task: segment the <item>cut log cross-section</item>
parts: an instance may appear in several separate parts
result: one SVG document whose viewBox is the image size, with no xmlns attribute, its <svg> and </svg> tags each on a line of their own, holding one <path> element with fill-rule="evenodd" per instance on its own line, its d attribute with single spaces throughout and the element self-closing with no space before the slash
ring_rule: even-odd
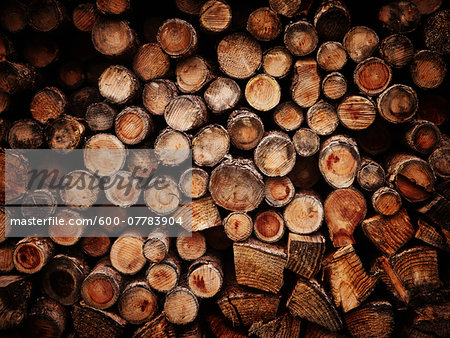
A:
<svg viewBox="0 0 450 338">
<path fill-rule="evenodd" d="M 396 253 L 414 234 L 414 229 L 411 223 L 411 221 L 405 209 L 402 209 L 400 212 L 393 216 L 384 216 L 378 215 L 371 218 L 367 219 L 362 222 L 362 227 L 366 235 L 382 253 L 390 256 Z"/>
<path fill-rule="evenodd" d="M 292 131 L 298 129 L 302 123 L 304 118 L 303 115 L 303 111 L 297 104 L 292 101 L 287 101 L 278 105 L 275 109 L 273 115 L 274 122 L 282 129 L 286 131 Z"/>
<path fill-rule="evenodd" d="M 136 96 L 139 89 L 139 81 L 135 75 L 128 69 L 122 66 L 116 65 L 107 68 L 101 75 L 98 80 L 98 86 L 101 95 L 113 104 L 125 104 L 132 100 Z"/>
<path fill-rule="evenodd" d="M 118 300 L 118 309 L 120 316 L 132 324 L 140 324 L 146 322 L 153 317 L 158 309 L 158 298 L 145 281 L 140 279 L 130 282 L 123 291 Z"/>
<path fill-rule="evenodd" d="M 320 284 L 313 280 L 310 281 L 300 278 L 287 302 L 287 306 L 292 314 L 324 327 L 332 331 L 339 331 L 342 327 L 342 321 L 332 301 L 322 288 Z"/>
<path fill-rule="evenodd" d="M 35 121 L 30 119 L 16 121 L 9 129 L 7 137 L 7 141 L 12 149 L 32 149 L 41 148 L 44 143 L 43 129 L 41 125 Z"/>
<path fill-rule="evenodd" d="M 110 262 L 106 257 L 98 263 L 82 283 L 81 290 L 81 295 L 86 303 L 87 304 L 95 308 L 104 309 L 108 308 L 115 304 L 120 295 L 123 283 L 122 275 L 112 267 Z"/>
<path fill-rule="evenodd" d="M 290 24 L 285 28 L 284 41 L 285 45 L 293 55 L 298 56 L 304 56 L 309 54 L 316 49 L 318 42 L 318 37 L 317 32 L 313 25 L 306 21 L 299 21 L 294 23 Z"/>
<path fill-rule="evenodd" d="M 88 274 L 88 267 L 86 263 L 78 257 L 59 254 L 52 258 L 52 260 L 46 266 L 43 271 L 42 288 L 48 296 L 56 300 L 63 305 L 72 305 L 78 300 L 83 281 Z"/>
<path fill-rule="evenodd" d="M 124 144 L 133 145 L 142 142 L 153 130 L 153 123 L 151 118 L 149 114 L 143 108 L 136 106 L 127 107 L 120 112 L 115 119 L 115 132 L 117 136 Z"/>
<path fill-rule="evenodd" d="M 317 135 L 324 136 L 333 133 L 338 126 L 339 120 L 334 106 L 327 102 L 321 100 L 308 109 L 306 116 L 306 121 L 310 129 L 314 131 Z"/>
<path fill-rule="evenodd" d="M 189 234 L 183 235 L 179 235 L 176 240 L 176 246 L 178 254 L 183 260 L 190 261 L 198 259 L 205 254 L 206 250 L 206 242 L 205 237 L 202 232 L 194 232 Z"/>
<path fill-rule="evenodd" d="M 261 176 L 257 171 L 252 162 L 248 160 L 226 160 L 213 170 L 209 184 L 209 189 L 216 204 L 230 211 L 250 211 L 256 209 L 264 197 L 264 184 Z"/>
<path fill-rule="evenodd" d="M 94 131 L 105 131 L 111 128 L 114 124 L 114 120 L 117 114 L 116 110 L 105 102 L 97 102 L 99 103 L 94 103 L 88 106 L 85 115 L 85 119 L 90 129 Z"/>
<path fill-rule="evenodd" d="M 281 89 L 278 83 L 274 78 L 270 76 L 265 74 L 261 74 L 251 78 L 248 82 L 245 89 L 245 97 L 250 106 L 260 111 L 268 111 L 272 109 L 277 106 L 280 100 L 281 94 Z"/>
<path fill-rule="evenodd" d="M 120 272 L 124 274 L 134 275 L 142 269 L 146 262 L 143 252 L 143 248 L 144 240 L 140 237 L 132 235 L 122 235 L 112 244 L 110 254 L 111 265 Z"/>
<path fill-rule="evenodd" d="M 314 193 L 306 191 L 297 193 L 289 204 L 285 208 L 283 216 L 286 223 L 286 226 L 291 232 L 301 234 L 307 234 L 312 233 L 318 230 L 322 224 L 324 216 L 324 211 L 322 203 L 319 197 Z"/>
<path fill-rule="evenodd" d="M 320 147 L 320 139 L 318 135 L 312 130 L 307 128 L 302 128 L 297 130 L 292 139 L 294 144 L 297 154 L 301 156 L 306 157 L 312 156 L 318 152 Z"/>
<path fill-rule="evenodd" d="M 347 52 L 349 56 L 354 62 L 358 63 L 369 57 L 375 50 L 378 45 L 379 41 L 378 36 L 375 31 L 368 27 L 364 26 L 357 26 L 352 28 L 348 31 L 344 37 L 343 41 L 343 45 Z"/>
<path fill-rule="evenodd" d="M 220 69 L 227 75 L 234 78 L 241 79 L 248 78 L 253 75 L 262 62 L 262 52 L 261 47 L 257 41 L 247 34 L 239 33 L 234 33 L 223 38 L 220 42 L 217 48 L 217 56 Z"/>
<path fill-rule="evenodd" d="M 378 111 L 383 118 L 389 122 L 394 123 L 402 123 L 411 120 L 415 115 L 418 108 L 418 99 L 414 90 L 410 87 L 400 84 L 396 84 L 386 89 L 378 98 L 377 101 Z"/>
<path fill-rule="evenodd" d="M 199 56 L 192 56 L 181 61 L 177 64 L 175 72 L 176 74 L 177 85 L 181 92 L 186 93 L 193 93 L 197 92 L 203 88 L 213 77 L 210 67 L 207 61 L 203 58 Z"/>
<path fill-rule="evenodd" d="M 186 196 L 192 198 L 199 198 L 203 196 L 207 193 L 209 178 L 209 174 L 204 170 L 200 168 L 194 167 L 193 168 L 189 168 L 181 174 L 179 182 L 179 187 L 181 192 Z"/>
<path fill-rule="evenodd" d="M 346 188 L 335 190 L 330 194 L 329 194 L 324 204 L 324 210 L 325 218 L 329 231 L 330 237 L 335 247 L 340 247 L 355 243 L 353 236 L 354 230 L 365 217 L 367 210 L 367 206 L 366 201 L 361 192 L 354 188 Z"/>
<path fill-rule="evenodd" d="M 431 51 L 425 50 L 417 52 L 414 56 L 410 66 L 411 76 L 414 83 L 419 87 L 425 89 L 431 89 L 436 88 L 440 86 L 444 80 L 447 70 L 446 65 L 440 54 Z"/>
<path fill-rule="evenodd" d="M 115 135 L 103 133 L 99 133 L 94 135 L 86 141 L 84 146 L 85 150 L 83 153 L 84 159 L 84 163 L 87 169 L 99 176 L 110 176 L 118 172 L 124 166 L 126 159 L 126 150 L 124 145 Z"/>
<path fill-rule="evenodd" d="M 387 338 L 391 336 L 395 325 L 393 307 L 388 301 L 375 301 L 362 306 L 352 311 L 347 313 L 344 317 L 345 322 L 350 332 L 353 336 L 364 337 L 370 337 L 374 336 L 382 338 Z"/>
<path fill-rule="evenodd" d="M 289 72 L 291 68 L 293 62 L 293 58 L 288 49 L 284 47 L 280 46 L 276 46 L 264 52 L 262 64 L 263 70 L 269 75 L 279 78 L 285 77 Z"/>
<path fill-rule="evenodd" d="M 253 231 L 253 222 L 250 216 L 245 213 L 239 212 L 231 212 L 223 221 L 224 231 L 229 238 L 233 241 L 244 241 L 249 238 Z"/>
<path fill-rule="evenodd" d="M 204 29 L 211 32 L 218 33 L 225 31 L 230 25 L 232 21 L 232 10 L 230 6 L 224 1 L 220 0 L 209 0 L 204 3 L 201 7 L 199 11 L 199 16 L 200 26 Z"/>
<path fill-rule="evenodd" d="M 192 95 L 182 95 L 172 98 L 169 103 L 165 106 L 164 115 L 167 125 L 176 130 L 181 131 L 186 131 L 197 128 L 206 122 L 207 112 L 206 106 L 203 100 L 200 96 Z"/>
<path fill-rule="evenodd" d="M 338 71 L 344 67 L 347 62 L 347 53 L 341 43 L 334 41 L 330 41 L 322 44 L 319 48 L 317 52 L 317 61 L 320 67 L 326 71 Z"/>
<path fill-rule="evenodd" d="M 383 59 L 394 67 L 400 68 L 406 66 L 411 60 L 413 56 L 414 52 L 414 48 L 412 43 L 410 39 L 403 35 L 395 34 L 387 37 L 381 42 L 380 47 L 380 53 Z"/>
<path fill-rule="evenodd" d="M 227 129 L 232 143 L 237 149 L 248 150 L 256 147 L 263 136 L 264 132 L 264 126 L 262 120 L 254 113 L 246 109 L 236 110 L 230 115 L 227 124 Z"/>
<path fill-rule="evenodd" d="M 370 99 L 366 97 L 358 95 L 350 95 L 343 99 L 340 103 L 337 109 L 337 113 L 340 121 L 346 128 L 353 130 L 362 130 L 368 128 L 374 121 L 376 116 L 376 112 L 375 103 Z"/>
<path fill-rule="evenodd" d="M 250 325 L 256 321 L 264 320 L 265 321 L 274 319 L 280 304 L 280 295 L 260 291 L 250 288 L 238 285 L 235 281 L 231 280 L 226 283 L 217 298 L 217 303 L 223 314 L 232 324 L 235 328 L 244 325 Z"/>
<path fill-rule="evenodd" d="M 181 206 L 173 215 L 174 218 L 183 220 L 181 225 L 185 230 L 195 232 L 219 226 L 222 222 L 218 209 L 212 197 L 210 195 L 194 200 Z"/>
<path fill-rule="evenodd" d="M 225 128 L 217 124 L 209 125 L 204 127 L 196 134 L 192 140 L 192 158 L 194 163 L 200 166 L 207 166 L 209 167 L 214 166 L 222 160 L 228 152 L 230 147 L 230 138 Z"/>
<path fill-rule="evenodd" d="M 277 242 L 283 237 L 285 229 L 284 220 L 279 213 L 273 210 L 267 210 L 257 214 L 254 221 L 254 233 L 257 238 L 262 241 L 269 243 Z"/>
<path fill-rule="evenodd" d="M 288 135 L 282 132 L 277 131 L 273 131 L 267 133 L 260 142 L 254 152 L 255 164 L 261 172 L 267 176 L 271 177 L 284 176 L 290 172 L 295 164 L 295 156 L 296 154 L 294 145 Z"/>
<path fill-rule="evenodd" d="M 309 235 L 301 235 L 290 233 L 288 240 L 288 258 L 286 268 L 307 279 L 312 277 L 317 274 L 321 266 L 321 264 L 325 250 L 325 237 L 319 234 Z"/>
<path fill-rule="evenodd" d="M 248 18 L 247 25 L 247 31 L 254 37 L 258 40 L 263 41 L 270 41 L 275 39 L 281 32 L 281 21 L 277 14 L 269 8 L 263 7 L 257 9 L 250 14 Z"/>
<path fill-rule="evenodd" d="M 28 23 L 33 30 L 41 32 L 49 32 L 57 30 L 61 26 L 63 22 L 66 18 L 65 10 L 63 6 L 60 1 L 52 0 L 45 1 L 31 1 L 28 6 L 27 11 Z"/>
<path fill-rule="evenodd" d="M 163 230 L 155 229 L 149 235 L 145 241 L 143 245 L 143 253 L 146 259 L 152 262 L 158 263 L 162 261 L 167 255 L 169 251 L 170 245 L 170 239 L 167 231 Z"/>
<path fill-rule="evenodd" d="M 357 145 L 354 139 L 342 135 L 336 135 L 331 137 L 322 143 L 319 155 L 319 169 L 327 183 L 334 188 L 345 188 L 351 186 L 355 179 L 360 166 L 360 157 Z"/>
<path fill-rule="evenodd" d="M 130 27 L 127 21 L 123 20 L 106 17 L 101 17 L 96 22 L 92 28 L 91 35 L 93 44 L 96 50 L 105 55 L 112 57 L 127 57 L 135 51 L 137 44 L 136 34 Z"/>
<path fill-rule="evenodd" d="M 388 259 L 382 257 L 378 259 L 377 264 L 381 279 L 386 285 L 389 291 L 393 293 L 398 298 L 407 304 L 417 293 L 427 290 L 429 291 L 440 287 L 442 283 L 439 278 L 437 262 L 437 253 L 433 248 L 420 246 L 408 249 L 395 255 Z"/>
<path fill-rule="evenodd" d="M 165 21 L 160 27 L 157 34 L 157 39 L 159 44 L 166 54 L 174 58 L 177 58 L 189 55 L 196 49 L 198 41 L 197 32 L 191 24 L 184 20 L 173 18 Z"/>
<path fill-rule="evenodd" d="M 147 81 L 163 77 L 168 71 L 170 67 L 169 57 L 164 53 L 159 45 L 155 43 L 149 43 L 141 46 L 134 57 L 133 64 L 133 69 L 137 76 L 144 81 Z"/>
<path fill-rule="evenodd" d="M 350 14 L 343 1 L 337 0 L 333 0 L 329 1 L 323 1 L 316 13 L 314 19 L 314 25 L 320 37 L 325 40 L 341 40 L 350 28 Z"/>
<path fill-rule="evenodd" d="M 242 93 L 241 89 L 237 83 L 233 80 L 229 78 L 223 77 L 219 77 L 211 83 L 204 93 L 204 98 L 207 105 L 211 110 L 214 114 L 220 114 L 230 110 L 234 108 L 239 101 L 241 97 Z"/>
<path fill-rule="evenodd" d="M 390 82 L 392 77 L 392 73 L 390 67 L 384 61 L 380 59 L 375 57 L 371 57 L 359 63 L 354 72 L 353 76 L 355 84 L 357 85 L 361 92 L 365 93 L 368 95 L 376 95 L 386 89 Z"/>
<path fill-rule="evenodd" d="M 385 179 L 385 172 L 382 166 L 378 163 L 366 157 L 362 157 L 361 166 L 358 172 L 357 177 L 358 184 L 364 189 L 368 191 L 374 191 L 381 187 L 384 183 Z"/>
<path fill-rule="evenodd" d="M 178 258 L 173 255 L 170 255 L 164 260 L 158 263 L 151 264 L 147 271 L 146 275 L 146 279 L 151 288 L 159 292 L 167 292 L 173 289 L 177 285 L 180 275 L 180 264 Z"/>
<path fill-rule="evenodd" d="M 418 152 L 422 154 L 429 154 L 437 147 L 441 140 L 441 134 L 439 128 L 432 122 L 419 120 L 412 123 L 412 124 L 408 129 L 405 134 L 405 140 L 407 145 L 413 150 Z"/>
<path fill-rule="evenodd" d="M 178 89 L 173 81 L 165 79 L 157 79 L 147 83 L 144 87 L 142 95 L 143 105 L 151 114 L 156 115 L 163 115 L 166 106 L 174 97 L 178 95 Z"/>
<path fill-rule="evenodd" d="M 395 184 L 398 192 L 409 202 L 420 202 L 429 198 L 434 190 L 435 176 L 427 162 L 417 157 L 406 154 L 395 154 L 388 162 L 387 168 L 388 178 L 390 182 Z"/>
<path fill-rule="evenodd" d="M 205 255 L 193 262 L 188 269 L 187 279 L 189 287 L 196 296 L 202 298 L 210 298 L 216 295 L 222 287 L 223 281 L 223 277 L 222 264 L 220 260 L 217 256 L 209 255 Z"/>
<path fill-rule="evenodd" d="M 285 267 L 287 259 L 286 253 L 283 247 L 278 246 L 261 242 L 253 239 L 250 239 L 244 242 L 234 242 L 233 247 L 236 275 L 236 279 L 239 284 L 248 286 L 273 293 L 277 293 L 281 288 L 284 282 L 283 275 L 283 271 Z"/>
<path fill-rule="evenodd" d="M 383 26 L 391 31 L 399 33 L 407 33 L 411 32 L 415 30 L 420 20 L 420 13 L 417 7 L 413 2 L 409 1 L 399 1 L 390 3 L 389 3 L 381 7 L 378 15 L 378 19 L 382 22 Z"/>
<path fill-rule="evenodd" d="M 85 126 L 81 122 L 74 118 L 68 115 L 63 115 L 56 119 L 51 122 L 48 127 L 46 131 L 46 137 L 47 143 L 51 149 L 74 149 L 79 147 L 85 133 Z"/>
<path fill-rule="evenodd" d="M 270 205 L 274 207 L 282 207 L 288 204 L 294 197 L 295 192 L 295 188 L 292 182 L 289 177 L 285 176 L 281 177 L 274 177 L 266 179 L 265 184 L 265 201 Z"/>
<path fill-rule="evenodd" d="M 178 286 L 175 288 L 166 295 L 164 306 L 164 311 L 169 322 L 175 324 L 184 325 L 189 323 L 193 321 L 197 316 L 199 308 L 199 302 L 197 298 L 193 293 L 188 287 Z"/>
<path fill-rule="evenodd" d="M 321 88 L 323 93 L 326 98 L 333 100 L 337 100 L 341 98 L 346 94 L 347 90 L 347 82 L 345 78 L 340 72 L 334 72 L 329 74 L 323 79 Z"/>
<path fill-rule="evenodd" d="M 62 91 L 55 87 L 47 87 L 36 93 L 32 100 L 30 104 L 30 110 L 32 115 L 34 119 L 43 124 L 45 124 L 51 120 L 52 120 L 64 113 L 67 104 L 67 100 L 65 95 Z"/>
<path fill-rule="evenodd" d="M 319 98 L 320 92 L 321 79 L 318 73 L 318 69 L 317 62 L 311 58 L 304 58 L 296 61 L 294 65 L 294 75 L 291 87 L 291 96 L 294 102 L 298 104 L 299 106 L 304 108 L 312 106 Z"/>
<path fill-rule="evenodd" d="M 20 272 L 30 274 L 40 271 L 49 261 L 53 255 L 54 249 L 54 244 L 49 238 L 27 237 L 21 240 L 16 244 L 13 255 L 13 260 L 15 268 Z"/>
<path fill-rule="evenodd" d="M 337 307 L 341 307 L 345 313 L 361 305 L 364 301 L 372 292 L 376 284 L 377 278 L 367 274 L 363 267 L 362 263 L 355 251 L 352 245 L 348 245 L 341 248 L 326 258 L 324 262 L 324 268 L 325 274 L 331 286 L 331 292 Z"/>
<path fill-rule="evenodd" d="M 374 210 L 380 214 L 387 216 L 391 216 L 397 213 L 400 209 L 402 205 L 402 200 L 400 195 L 395 189 L 388 187 L 381 187 L 373 193 L 371 201 L 373 206 Z"/>
<path fill-rule="evenodd" d="M 75 27 L 79 30 L 85 32 L 90 32 L 92 29 L 99 16 L 94 4 L 90 3 L 82 3 L 75 8 L 72 13 L 72 20 Z"/>
<path fill-rule="evenodd" d="M 172 167 L 177 166 L 187 160 L 190 155 L 190 150 L 191 142 L 189 137 L 185 133 L 175 130 L 171 128 L 164 128 L 159 134 L 156 139 L 154 143 L 154 153 L 157 159 L 161 164 Z"/>
<path fill-rule="evenodd" d="M 120 15 L 126 13 L 130 8 L 130 0 L 115 0 L 111 1 L 105 0 L 97 0 L 96 2 L 96 6 L 98 10 L 102 13 L 106 15 Z"/>
</svg>

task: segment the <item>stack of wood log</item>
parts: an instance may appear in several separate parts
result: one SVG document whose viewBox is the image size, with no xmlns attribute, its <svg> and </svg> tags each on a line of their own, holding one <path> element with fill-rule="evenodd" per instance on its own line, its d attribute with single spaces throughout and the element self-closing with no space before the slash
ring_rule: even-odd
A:
<svg viewBox="0 0 450 338">
<path fill-rule="evenodd" d="M 448 2 L 440 0 L 358 1 L 324 0 L 269 0 L 265 1 L 181 0 L 160 2 L 131 0 L 5 0 L 0 3 L 0 136 L 4 174 L 4 149 L 85 149 L 85 170 L 70 173 L 76 176 L 109 176 L 143 167 L 149 178 L 157 168 L 177 166 L 186 159 L 167 155 L 169 150 L 192 149 L 192 167 L 165 187 L 165 194 L 135 190 L 131 199 L 112 189 L 104 192 L 121 217 L 138 202 L 149 205 L 149 215 L 184 215 L 189 207 L 193 234 L 170 238 L 164 228 L 157 228 L 143 238 L 126 232 L 113 238 L 107 232 L 83 233 L 77 227 L 67 236 L 9 238 L 5 230 L 9 210 L 2 207 L 0 238 L 0 336 L 11 337 L 121 337 L 245 337 L 344 337 L 444 337 L 450 335 L 450 272 L 448 263 L 450 244 L 450 142 L 447 134 L 449 107 L 448 61 L 450 50 Z M 76 209 L 93 206 L 99 191 L 28 191 L 21 186 L 5 187 L 3 175 L 2 186 L 17 203 L 33 202 L 73 205 L 73 209 L 45 208 L 41 212 L 67 218 L 83 217 Z M 18 175 L 26 169 L 19 156 L 6 164 Z M 89 153 L 88 149 L 111 149 L 111 156 L 100 158 Z M 190 204 L 179 209 L 178 203 L 181 197 L 193 198 Z"/>
</svg>

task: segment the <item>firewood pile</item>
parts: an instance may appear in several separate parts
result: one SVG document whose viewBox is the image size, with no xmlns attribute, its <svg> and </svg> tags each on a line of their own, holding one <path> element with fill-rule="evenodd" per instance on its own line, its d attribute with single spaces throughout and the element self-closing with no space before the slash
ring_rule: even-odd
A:
<svg viewBox="0 0 450 338">
<path fill-rule="evenodd" d="M 0 231 L 0 337 L 224 337 L 448 337 L 450 333 L 449 251 L 450 247 L 450 140 L 447 135 L 450 85 L 446 72 L 450 53 L 449 3 L 442 0 L 357 1 L 331 0 L 170 0 L 161 2 L 140 0 L 5 0 L 0 3 L 0 133 L 2 165 L 2 199 Z M 8 185 L 6 175 L 27 175 L 24 157 L 5 155 L 9 149 L 82 149 L 85 169 L 69 172 L 70 177 L 110 177 L 119 173 L 132 183 L 136 167 L 149 179 L 188 160 L 170 155 L 170 150 L 191 150 L 192 162 L 177 178 L 166 175 L 164 188 L 133 189 L 125 195 L 116 189 L 74 191 L 69 188 L 30 190 L 20 183 Z M 65 237 L 50 231 L 48 236 L 8 237 L 8 224 L 14 216 L 7 205 L 22 205 L 22 217 L 29 215 L 25 204 L 43 205 L 41 214 L 68 219 L 83 218 L 83 210 L 95 205 L 101 193 L 117 209 L 105 217 L 123 218 L 137 204 L 145 205 L 149 217 L 166 216 L 184 220 L 193 233 L 171 237 L 164 226 L 155 226 L 142 237 L 123 229 L 118 236 L 107 226 L 96 230 L 74 227 Z M 96 155 L 88 149 L 109 149 L 106 155 Z M 179 200 L 192 199 L 182 206 Z"/>
</svg>

